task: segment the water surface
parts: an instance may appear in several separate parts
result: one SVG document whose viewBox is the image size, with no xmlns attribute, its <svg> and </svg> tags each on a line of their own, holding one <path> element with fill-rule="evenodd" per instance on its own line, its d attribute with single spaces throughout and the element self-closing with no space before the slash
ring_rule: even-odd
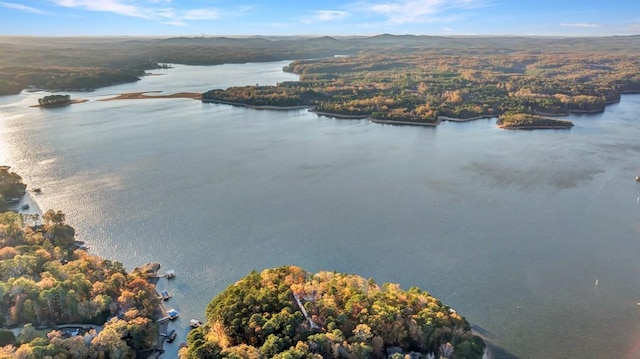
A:
<svg viewBox="0 0 640 359">
<path fill-rule="evenodd" d="M 292 263 L 310 271 L 331 270 L 356 273 L 379 282 L 398 282 L 405 288 L 418 285 L 453 307 L 471 322 L 493 333 L 507 350 L 524 358 L 600 358 L 605 357 L 636 358 L 640 356 L 640 282 L 640 186 L 633 179 L 640 171 L 640 95 L 626 95 L 602 114 L 569 117 L 577 125 L 570 130 L 508 131 L 497 129 L 493 120 L 443 124 L 435 128 L 388 126 L 361 120 L 336 120 L 300 110 L 282 112 L 253 110 L 184 99 L 97 101 L 120 93 L 145 91 L 198 92 L 235 85 L 266 85 L 297 78 L 280 70 L 286 62 L 198 67 L 177 65 L 140 81 L 72 95 L 90 102 L 54 109 L 30 108 L 44 92 L 0 97 L 0 163 L 10 164 L 31 187 L 42 187 L 43 195 L 33 197 L 41 208 L 61 209 L 94 254 L 123 262 L 128 269 L 154 260 L 177 273 L 176 280 L 161 283 L 175 296 L 166 304 L 180 310 L 178 341 L 166 345 L 168 358 L 174 357 L 178 343 L 185 340 L 189 318 L 204 318 L 204 309 L 213 296 L 249 272 Z"/>
</svg>

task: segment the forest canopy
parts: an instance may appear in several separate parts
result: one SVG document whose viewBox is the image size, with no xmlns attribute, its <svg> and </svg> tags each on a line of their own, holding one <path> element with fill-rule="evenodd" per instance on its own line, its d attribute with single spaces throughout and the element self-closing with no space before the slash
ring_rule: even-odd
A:
<svg viewBox="0 0 640 359">
<path fill-rule="evenodd" d="M 436 124 L 440 118 L 464 119 L 497 116 L 510 112 L 552 115 L 603 112 L 607 104 L 618 102 L 622 93 L 640 92 L 640 60 L 636 55 L 570 52 L 564 53 L 526 53 L 458 55 L 415 51 L 410 53 L 370 53 L 351 56 L 294 61 L 283 69 L 300 75 L 300 81 L 279 83 L 275 86 L 250 86 L 211 90 L 201 95 L 204 102 L 233 103 L 254 106 L 310 106 L 315 112 L 340 116 L 362 116 L 385 122 L 401 121 L 406 124 Z"/>
<path fill-rule="evenodd" d="M 128 274 L 121 263 L 90 255 L 84 250 L 80 249 L 75 240 L 75 230 L 65 223 L 65 214 L 60 211 L 49 210 L 41 217 L 36 214 L 22 214 L 11 212 L 0 213 L 0 338 L 0 358 L 135 358 L 152 350 L 158 339 L 158 325 L 155 321 L 159 307 L 158 295 L 146 271 L 136 270 Z M 70 335 L 57 327 L 72 324 L 95 328 L 99 326 L 102 330 L 93 329 Z M 17 328 L 21 334 L 16 336 L 6 328 Z"/>
</svg>

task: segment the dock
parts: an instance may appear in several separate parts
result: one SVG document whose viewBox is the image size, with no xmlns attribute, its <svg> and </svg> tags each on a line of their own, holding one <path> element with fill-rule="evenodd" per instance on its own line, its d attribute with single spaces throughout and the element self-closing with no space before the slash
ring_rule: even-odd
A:
<svg viewBox="0 0 640 359">
<path fill-rule="evenodd" d="M 164 301 L 165 301 L 171 298 L 173 296 L 167 291 L 165 290 L 160 293 L 160 299 Z"/>
<path fill-rule="evenodd" d="M 171 309 L 167 311 L 167 315 L 169 319 L 169 320 L 173 320 L 177 318 L 179 316 L 179 312 L 178 311 L 174 309 Z"/>
<path fill-rule="evenodd" d="M 171 279 L 175 278 L 175 271 L 173 270 L 169 270 L 162 274 L 157 275 L 158 278 L 163 278 Z"/>
</svg>

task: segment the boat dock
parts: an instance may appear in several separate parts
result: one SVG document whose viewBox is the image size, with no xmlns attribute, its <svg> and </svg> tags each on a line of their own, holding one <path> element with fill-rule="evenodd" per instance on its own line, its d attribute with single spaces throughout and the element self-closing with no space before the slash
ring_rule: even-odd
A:
<svg viewBox="0 0 640 359">
<path fill-rule="evenodd" d="M 160 293 L 160 297 L 159 298 L 164 301 L 165 301 L 171 298 L 172 296 L 168 291 L 164 290 Z"/>
<path fill-rule="evenodd" d="M 173 270 L 169 270 L 162 274 L 157 275 L 158 278 L 164 278 L 171 279 L 175 278 L 175 271 Z"/>
</svg>

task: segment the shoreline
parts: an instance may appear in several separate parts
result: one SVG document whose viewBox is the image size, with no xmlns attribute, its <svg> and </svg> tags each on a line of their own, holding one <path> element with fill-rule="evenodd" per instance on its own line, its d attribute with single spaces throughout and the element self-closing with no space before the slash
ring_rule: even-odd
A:
<svg viewBox="0 0 640 359">
<path fill-rule="evenodd" d="M 442 122 L 438 119 L 435 123 L 421 122 L 403 121 L 387 120 L 370 119 L 371 122 L 380 124 L 399 125 L 417 126 L 430 127 L 435 127 L 437 126 Z"/>
<path fill-rule="evenodd" d="M 308 111 L 319 116 L 323 116 L 328 117 L 340 119 L 365 119 L 370 118 L 370 115 L 346 115 L 327 112 L 311 110 Z"/>
<path fill-rule="evenodd" d="M 481 116 L 477 116 L 469 118 L 463 119 L 465 118 L 458 118 L 446 116 L 438 116 L 438 122 L 446 121 L 451 122 L 468 122 L 483 119 L 490 119 L 495 117 L 499 117 L 496 115 L 479 115 Z"/>
<path fill-rule="evenodd" d="M 570 129 L 574 126 L 513 126 L 509 126 L 497 125 L 498 128 L 506 130 L 524 130 L 543 129 Z"/>
<path fill-rule="evenodd" d="M 564 113 L 556 113 L 558 114 L 542 112 L 537 111 L 533 113 L 536 114 L 534 115 L 549 117 L 566 117 L 570 115 L 572 114 L 570 112 Z"/>
<path fill-rule="evenodd" d="M 90 101 L 86 99 L 73 99 L 75 100 L 70 100 L 69 102 L 58 104 L 52 105 L 48 105 L 44 106 L 39 104 L 30 106 L 28 107 L 39 108 L 54 108 L 63 107 L 69 105 L 82 103 Z"/>
<path fill-rule="evenodd" d="M 12 211 L 20 215 L 23 220 L 23 226 L 29 227 L 36 226 L 42 226 L 43 217 L 44 212 L 34 197 L 42 194 L 26 189 L 25 193 L 21 196 L 18 202 L 9 207 L 7 211 Z M 156 338 L 151 347 L 143 349 L 141 351 L 149 351 L 147 358 L 159 359 L 165 351 L 164 345 L 168 331 L 169 321 L 165 304 L 161 299 L 151 318 L 157 324 L 157 328 L 153 334 Z M 151 276 L 147 276 L 147 281 L 152 284 L 159 298 L 161 294 L 157 284 L 159 280 L 158 272 L 161 267 L 159 263 L 148 263 L 144 265 L 137 266 L 133 269 L 127 271 L 127 276 L 137 270 L 142 270 L 147 266 L 152 265 Z M 76 233 L 73 240 L 77 250 L 81 250 L 89 252 L 89 248 L 84 241 L 78 239 L 78 234 Z M 63 325 L 55 325 L 47 328 L 53 329 L 65 327 Z M 94 327 L 103 327 L 107 322 L 97 325 L 91 325 Z M 28 216 L 39 216 L 36 222 Z M 68 324 L 73 327 L 82 326 L 82 324 Z M 29 209 L 22 209 L 22 205 L 29 205 Z M 88 254 L 103 259 L 103 257 L 93 254 Z"/>
<path fill-rule="evenodd" d="M 222 104 L 236 106 L 244 107 L 259 110 L 269 110 L 284 111 L 291 110 L 308 109 L 312 106 L 305 105 L 287 106 L 260 105 L 252 105 L 243 103 L 221 100 L 207 99 L 201 98 L 202 103 L 207 103 Z"/>
</svg>

